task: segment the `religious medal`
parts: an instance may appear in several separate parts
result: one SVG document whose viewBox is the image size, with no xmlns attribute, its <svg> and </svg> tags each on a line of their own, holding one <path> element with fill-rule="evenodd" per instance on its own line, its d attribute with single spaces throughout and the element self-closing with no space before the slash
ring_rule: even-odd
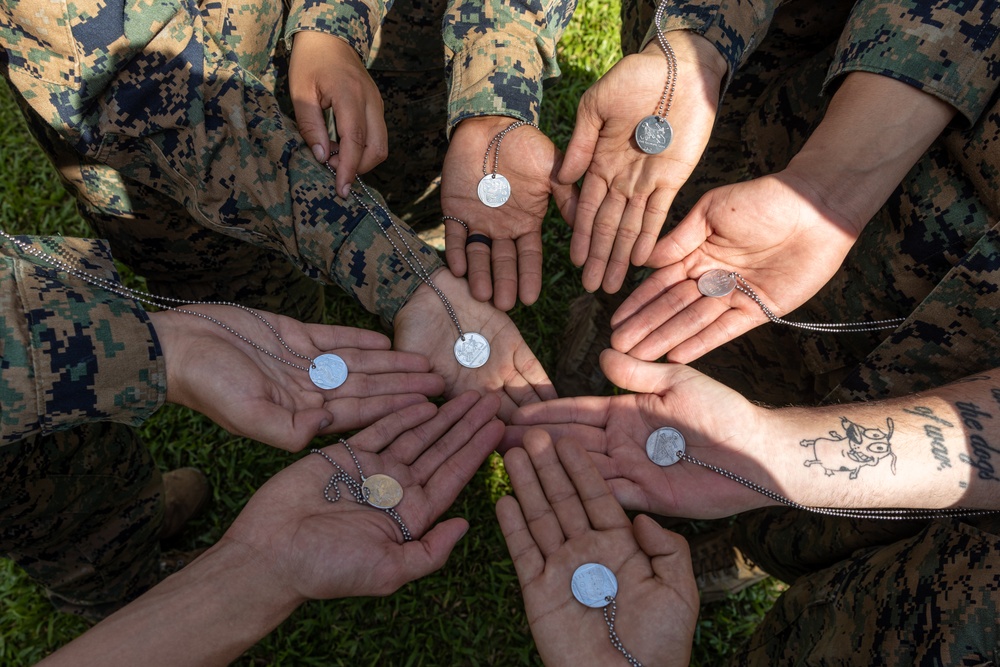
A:
<svg viewBox="0 0 1000 667">
<path fill-rule="evenodd" d="M 575 569 L 571 581 L 571 589 L 574 596 L 580 603 L 592 608 L 604 608 L 609 602 L 608 598 L 616 597 L 618 587 L 618 582 L 613 572 L 604 565 L 597 563 L 587 563 Z"/>
<path fill-rule="evenodd" d="M 510 185 L 508 180 L 501 174 L 496 173 L 483 176 L 478 185 L 477 192 L 480 201 L 486 205 L 495 208 L 501 206 L 508 201 L 510 194 Z"/>
<path fill-rule="evenodd" d="M 672 128 L 666 118 L 652 115 L 643 119 L 635 128 L 635 139 L 638 146 L 644 153 L 652 155 L 658 154 L 668 147 L 672 139 Z"/>
<path fill-rule="evenodd" d="M 671 427 L 663 427 L 654 431 L 648 438 L 646 442 L 646 452 L 649 459 L 654 463 L 660 466 L 668 466 L 677 462 L 685 450 L 685 439 L 679 431 Z"/>
<path fill-rule="evenodd" d="M 375 474 L 366 478 L 362 485 L 366 501 L 372 506 L 382 509 L 389 509 L 394 507 L 402 500 L 403 490 L 400 484 L 393 478 L 384 474 Z"/>
<path fill-rule="evenodd" d="M 346 381 L 348 374 L 348 369 L 346 364 L 340 356 L 327 353 L 319 356 L 313 360 L 309 372 L 310 378 L 317 387 L 326 390 L 336 389 Z"/>
<path fill-rule="evenodd" d="M 478 333 L 472 332 L 465 332 L 456 342 L 454 346 L 454 353 L 457 360 L 463 367 L 472 369 L 481 367 L 488 361 L 490 354 L 490 347 L 489 343 L 485 337 Z"/>
<path fill-rule="evenodd" d="M 698 280 L 698 289 L 702 295 L 716 298 L 725 296 L 731 293 L 736 287 L 736 280 L 734 275 L 730 272 L 720 269 L 714 269 L 703 274 Z"/>
</svg>

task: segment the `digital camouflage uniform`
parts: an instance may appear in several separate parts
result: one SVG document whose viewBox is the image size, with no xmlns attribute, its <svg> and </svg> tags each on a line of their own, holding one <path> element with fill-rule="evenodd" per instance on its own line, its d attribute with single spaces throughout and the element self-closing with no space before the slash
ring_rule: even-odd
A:
<svg viewBox="0 0 1000 667">
<path fill-rule="evenodd" d="M 1000 4 L 994 0 L 947 3 L 872 0 L 820 2 L 708 2 L 679 0 L 668 5 L 662 28 L 694 30 L 714 43 L 730 65 L 715 131 L 701 163 L 675 203 L 670 219 L 676 224 L 704 192 L 718 185 L 757 177 L 783 169 L 816 126 L 838 80 L 851 71 L 871 72 L 898 79 L 950 103 L 959 111 L 954 121 L 913 168 L 866 228 L 830 284 L 787 318 L 800 321 L 845 322 L 901 317 L 907 320 L 894 332 L 826 334 L 766 324 L 693 364 L 751 398 L 777 405 L 865 401 L 910 394 L 1000 366 L 1000 347 L 996 340 L 1000 303 Z M 898 523 L 837 520 L 792 510 L 775 509 L 746 514 L 737 521 L 739 547 L 766 570 L 791 583 L 734 662 L 754 665 L 831 664 L 997 664 L 1000 659 L 1000 519 Z M 631 53 L 654 37 L 650 28 L 654 7 L 625 4 L 622 45 Z"/>
<path fill-rule="evenodd" d="M 353 195 L 345 201 L 334 194 L 332 175 L 316 161 L 296 131 L 286 90 L 288 49 L 297 30 L 318 30 L 345 37 L 366 60 L 371 54 L 375 77 L 387 92 L 391 141 L 408 141 L 406 150 L 395 149 L 384 172 L 401 178 L 373 178 L 373 182 L 424 191 L 443 155 L 445 125 L 473 115 L 499 114 L 537 122 L 543 77 L 556 75 L 555 44 L 574 8 L 572 3 L 483 0 L 401 4 L 397 10 L 413 14 L 391 20 L 382 43 L 376 37 L 388 4 L 315 0 L 236 2 L 229 1 L 11 0 L 0 4 L 0 42 L 4 72 L 33 133 L 55 164 L 97 237 L 108 239 L 116 257 L 145 278 L 152 293 L 187 300 L 226 299 L 315 322 L 323 315 L 320 282 L 339 285 L 364 307 L 389 322 L 420 282 Z M 21 487 L 5 484 L 3 498 L 18 496 L 22 505 L 7 512 L 0 545 L 49 588 L 60 608 L 98 617 L 149 586 L 162 505 L 158 474 L 131 428 L 97 424 L 56 433 L 43 422 L 30 434 L 13 429 L 0 448 L 0 467 L 48 473 L 49 451 L 74 451 L 87 470 L 109 470 L 126 458 L 120 451 L 95 464 L 91 443 L 107 430 L 107 450 L 116 439 L 128 438 L 129 457 L 139 462 L 125 475 L 153 493 L 131 495 L 134 523 L 75 540 L 88 559 L 98 552 L 116 561 L 94 578 L 70 559 L 34 567 L 42 558 L 20 555 L 27 536 L 47 533 L 44 516 L 69 508 L 76 493 L 93 490 L 91 479 L 62 477 L 62 499 L 43 505 L 45 482 L 24 473 Z M 106 368 L 106 354 L 97 354 L 101 369 L 81 379 L 79 400 L 99 403 L 104 391 L 130 391 Z M 29 388 L 8 381 L 5 367 L 2 417 L 52 408 L 46 403 L 23 407 Z M 51 350 L 31 339 L 37 362 L 60 347 L 58 332 L 71 330 L 73 310 L 59 309 L 67 324 L 49 317 Z M 431 272 L 442 265 L 437 253 L 404 227 L 408 242 Z M 108 508 L 124 502 L 120 484 L 99 485 Z M 398 120 L 408 111 L 424 134 L 414 133 Z M 436 108 L 415 99 L 425 88 L 441 102 Z M 423 40 L 429 27 L 441 23 L 435 48 Z M 411 162 L 434 158 L 430 168 L 412 169 Z M 82 338 L 107 353 L 102 338 Z M 142 356 L 127 336 L 127 354 Z M 428 69 L 441 73 L 431 87 Z M 420 125 L 431 116 L 434 132 Z"/>
</svg>

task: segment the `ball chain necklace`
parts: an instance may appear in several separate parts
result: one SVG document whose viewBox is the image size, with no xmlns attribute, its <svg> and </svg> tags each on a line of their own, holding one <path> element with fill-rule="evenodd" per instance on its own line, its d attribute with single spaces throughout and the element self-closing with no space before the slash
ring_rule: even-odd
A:
<svg viewBox="0 0 1000 667">
<path fill-rule="evenodd" d="M 366 504 L 381 510 L 391 517 L 400 527 L 404 542 L 410 542 L 413 538 L 402 518 L 394 508 L 401 502 L 403 495 L 403 488 L 393 477 L 383 474 L 376 474 L 366 477 L 353 450 L 346 440 L 341 438 L 337 441 L 344 446 L 351 457 L 358 471 L 360 482 L 351 477 L 344 468 L 325 452 L 319 449 L 311 449 L 310 452 L 321 456 L 333 466 L 336 472 L 332 475 L 324 489 L 323 496 L 330 503 L 337 503 L 341 497 L 339 483 L 343 483 L 357 502 L 361 504 Z"/>
<path fill-rule="evenodd" d="M 676 85 L 678 66 L 675 53 L 666 38 L 661 27 L 661 22 L 665 8 L 666 0 L 662 0 L 658 5 L 653 19 L 658 41 L 664 53 L 667 63 L 667 74 L 664 90 L 655 113 L 642 119 L 637 125 L 634 132 L 634 137 L 638 146 L 644 153 L 652 155 L 659 154 L 670 145 L 673 135 L 672 127 L 667 119 L 672 105 Z"/>
<path fill-rule="evenodd" d="M 518 121 L 514 122 L 492 138 L 485 152 L 482 170 L 483 176 L 477 187 L 477 195 L 482 203 L 492 208 L 500 207 L 508 201 L 511 195 L 511 190 L 509 180 L 498 172 L 501 146 L 504 137 L 513 130 L 526 125 L 538 129 L 536 124 L 531 121 Z M 494 151 L 494 157 L 492 173 L 487 173 L 490 151 Z"/>
<path fill-rule="evenodd" d="M 363 192 L 383 215 L 385 222 L 381 219 L 362 197 L 352 188 L 356 200 L 379 225 L 380 229 L 398 256 L 402 258 L 421 281 L 433 290 L 443 304 L 459 335 L 453 348 L 455 358 L 463 367 L 474 369 L 483 366 L 489 359 L 491 350 L 489 342 L 481 333 L 463 331 L 456 312 L 446 295 L 434 282 L 419 256 L 407 242 L 404 234 L 387 209 L 378 200 L 360 177 L 356 177 L 356 182 Z M 336 171 L 327 161 L 323 164 L 336 177 Z M 405 252 L 393 237 L 394 233 Z M 337 153 L 333 152 L 331 157 Z"/>
<path fill-rule="evenodd" d="M 346 381 L 348 374 L 347 365 L 340 356 L 330 353 L 322 354 L 313 359 L 292 349 L 272 324 L 257 311 L 237 303 L 220 301 L 191 301 L 159 296 L 129 288 L 119 282 L 111 281 L 84 271 L 11 235 L 0 228 L 0 236 L 26 254 L 34 257 L 89 284 L 117 295 L 150 306 L 199 317 L 219 326 L 266 356 L 299 370 L 307 371 L 313 383 L 321 389 L 335 389 Z M 308 366 L 295 363 L 272 352 L 220 320 L 209 315 L 171 304 L 219 305 L 237 308 L 251 314 L 266 326 L 286 352 L 300 360 L 308 362 Z M 57 248 L 56 252 L 63 252 Z"/>
<path fill-rule="evenodd" d="M 995 514 L 997 510 L 985 510 L 965 508 L 922 509 L 896 508 L 870 508 L 864 509 L 817 507 L 800 504 L 752 481 L 723 468 L 702 461 L 686 453 L 686 445 L 684 436 L 680 431 L 672 427 L 666 426 L 654 430 L 647 439 L 645 447 L 648 459 L 660 467 L 668 467 L 682 461 L 703 467 L 740 484 L 776 502 L 797 509 L 825 515 L 847 518 L 863 519 L 910 520 L 916 519 L 927 520 L 932 519 L 981 516 Z"/>
<path fill-rule="evenodd" d="M 571 579 L 571 592 L 578 602 L 590 608 L 599 608 L 603 610 L 604 618 L 609 630 L 609 639 L 613 647 L 621 653 L 632 667 L 642 667 L 642 663 L 626 650 L 617 633 L 615 627 L 617 608 L 616 598 L 618 590 L 618 582 L 613 572 L 606 566 L 600 563 L 585 563 L 577 568 L 574 572 Z"/>
<path fill-rule="evenodd" d="M 697 281 L 699 291 L 702 295 L 713 298 L 721 298 L 737 290 L 749 297 L 756 303 L 771 322 L 809 330 L 832 333 L 863 332 L 894 329 L 906 319 L 902 317 L 851 323 L 822 323 L 796 322 L 783 319 L 774 314 L 739 273 L 715 268 L 703 274 Z"/>
</svg>

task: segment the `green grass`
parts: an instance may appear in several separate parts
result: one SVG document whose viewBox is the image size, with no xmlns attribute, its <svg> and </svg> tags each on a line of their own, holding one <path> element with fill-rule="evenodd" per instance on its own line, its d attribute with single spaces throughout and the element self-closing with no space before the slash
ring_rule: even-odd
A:
<svg viewBox="0 0 1000 667">
<path fill-rule="evenodd" d="M 240 665 L 338 665 L 362 666 L 540 665 L 524 616 L 516 577 L 494 517 L 493 504 L 509 488 L 501 461 L 495 456 L 482 468 L 450 512 L 468 518 L 473 526 L 441 571 L 407 586 L 388 598 L 310 602 L 236 662 Z M 144 425 L 142 433 L 163 470 L 191 464 L 207 472 L 214 486 L 214 501 L 209 512 L 194 522 L 173 547 L 186 549 L 211 544 L 221 535 L 256 488 L 290 461 L 289 455 L 247 440 L 233 438 L 204 418 L 185 409 L 167 405 Z M 0 85 L 0 227 L 16 232 L 86 236 L 88 232 L 54 171 L 27 134 L 11 94 Z M 618 59 L 618 4 L 588 0 L 579 4 L 574 20 L 560 46 L 561 79 L 546 88 L 542 128 L 562 147 L 570 138 L 578 97 Z M 32 664 L 86 629 L 81 620 L 54 612 L 39 589 L 12 562 L 0 559 L 0 664 L 15 667 Z M 519 307 L 511 314 L 546 368 L 554 369 L 569 300 L 582 292 L 578 272 L 567 259 L 569 230 L 554 213 L 545 225 L 545 283 L 541 300 L 530 308 Z M 695 642 L 693 665 L 717 665 L 746 638 L 781 589 L 768 580 L 722 602 L 703 607 Z M 328 307 L 331 319 L 377 329 L 377 322 L 341 295 L 330 293 Z M 701 524 L 680 529 L 688 534 L 707 528 Z"/>
</svg>

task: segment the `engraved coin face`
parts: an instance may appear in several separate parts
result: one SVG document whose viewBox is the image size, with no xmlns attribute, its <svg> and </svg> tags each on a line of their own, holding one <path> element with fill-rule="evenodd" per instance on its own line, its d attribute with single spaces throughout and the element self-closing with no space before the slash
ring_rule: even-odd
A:
<svg viewBox="0 0 1000 667">
<path fill-rule="evenodd" d="M 477 192 L 479 199 L 487 206 L 495 208 L 501 206 L 508 201 L 511 191 L 509 182 L 505 177 L 500 174 L 488 174 L 482 178 L 478 185 Z"/>
<path fill-rule="evenodd" d="M 698 281 L 698 289 L 702 295 L 716 298 L 725 296 L 731 293 L 736 287 L 736 280 L 731 272 L 721 269 L 715 269 L 707 272 L 700 277 Z"/>
<path fill-rule="evenodd" d="M 484 365 L 488 361 L 490 354 L 490 347 L 489 343 L 485 337 L 478 333 L 472 332 L 465 332 L 464 339 L 461 336 L 456 342 L 454 348 L 454 353 L 456 358 L 461 365 L 467 368 L 478 368 Z"/>
<path fill-rule="evenodd" d="M 679 431 L 671 427 L 663 427 L 654 431 L 648 438 L 646 444 L 647 457 L 658 466 L 669 466 L 679 461 L 679 454 L 685 452 L 685 439 Z"/>
<path fill-rule="evenodd" d="M 309 372 L 310 378 L 315 385 L 322 389 L 335 389 L 340 386 L 346 381 L 348 374 L 348 369 L 346 364 L 340 356 L 333 354 L 322 354 L 313 360 Z"/>
<path fill-rule="evenodd" d="M 636 127 L 634 135 L 637 144 L 644 153 L 653 155 L 661 152 L 668 147 L 672 139 L 672 128 L 667 119 L 652 115 L 641 120 Z"/>
<path fill-rule="evenodd" d="M 400 484 L 392 477 L 382 474 L 376 474 L 366 478 L 362 485 L 367 503 L 381 509 L 390 509 L 399 504 L 403 496 L 403 490 Z"/>
<path fill-rule="evenodd" d="M 618 589 L 618 582 L 613 572 L 604 565 L 597 563 L 587 563 L 577 568 L 572 575 L 571 588 L 574 597 L 581 603 L 592 608 L 604 608 L 609 602 L 607 597 L 615 597 Z"/>
</svg>

